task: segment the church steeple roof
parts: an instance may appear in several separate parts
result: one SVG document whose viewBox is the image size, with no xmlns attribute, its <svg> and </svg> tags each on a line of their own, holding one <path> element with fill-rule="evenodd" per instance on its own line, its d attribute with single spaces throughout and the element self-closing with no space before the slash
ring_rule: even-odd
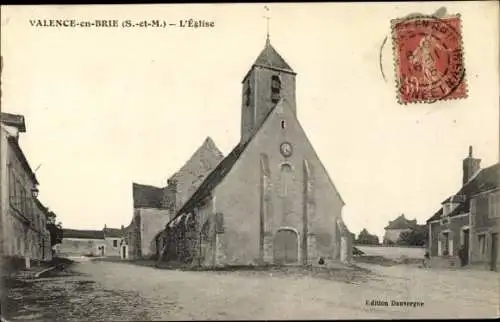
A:
<svg viewBox="0 0 500 322">
<path fill-rule="evenodd" d="M 287 71 L 294 73 L 293 69 L 289 66 L 281 56 L 271 44 L 269 38 L 267 38 L 265 47 L 259 55 L 254 64 L 255 65 L 265 67 L 274 68 Z"/>
</svg>

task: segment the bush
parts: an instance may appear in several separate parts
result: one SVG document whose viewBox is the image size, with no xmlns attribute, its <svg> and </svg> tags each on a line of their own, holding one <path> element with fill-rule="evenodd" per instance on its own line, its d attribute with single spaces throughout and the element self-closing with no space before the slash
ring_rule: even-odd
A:
<svg viewBox="0 0 500 322">
<path fill-rule="evenodd" d="M 426 244 L 428 237 L 428 229 L 424 226 L 419 226 L 409 231 L 401 233 L 398 240 L 397 244 L 399 245 L 406 246 L 423 246 Z"/>
<path fill-rule="evenodd" d="M 368 229 L 364 229 L 359 233 L 358 237 L 355 242 L 358 244 L 371 245 L 379 245 L 379 240 L 378 236 L 370 234 L 367 230 Z"/>
<path fill-rule="evenodd" d="M 384 242 L 382 242 L 386 245 L 395 245 L 395 243 L 390 239 L 384 239 Z"/>
</svg>

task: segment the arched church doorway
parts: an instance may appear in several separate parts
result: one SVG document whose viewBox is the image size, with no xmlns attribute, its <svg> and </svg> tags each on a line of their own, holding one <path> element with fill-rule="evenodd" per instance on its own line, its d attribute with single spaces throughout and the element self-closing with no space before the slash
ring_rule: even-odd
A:
<svg viewBox="0 0 500 322">
<path fill-rule="evenodd" d="M 298 234 L 295 230 L 287 228 L 283 228 L 285 229 L 280 229 L 276 232 L 274 240 L 273 251 L 274 263 L 280 265 L 296 263 L 298 262 L 299 249 L 298 242 Z"/>
</svg>

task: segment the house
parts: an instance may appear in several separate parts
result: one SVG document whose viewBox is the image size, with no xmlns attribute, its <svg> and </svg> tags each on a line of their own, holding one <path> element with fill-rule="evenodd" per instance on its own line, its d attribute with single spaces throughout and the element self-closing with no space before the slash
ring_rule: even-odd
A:
<svg viewBox="0 0 500 322">
<path fill-rule="evenodd" d="M 234 148 L 208 175 L 192 195 L 182 206 L 165 228 L 160 261 L 178 261 L 202 266 L 241 265 L 292 264 L 306 265 L 331 262 L 349 262 L 352 252 L 351 234 L 342 220 L 342 209 L 345 203 L 315 151 L 297 117 L 296 90 L 296 73 L 271 44 L 268 38 L 264 48 L 244 78 L 242 84 L 241 121 L 241 133 L 239 141 Z"/>
<path fill-rule="evenodd" d="M 21 257 L 38 260 L 48 259 L 49 255 L 43 251 L 47 242 L 50 246 L 50 237 L 47 236 L 45 208 L 38 199 L 38 182 L 37 178 L 20 146 L 19 139 L 20 133 L 26 132 L 26 126 L 24 116 L 1 112 L 1 141 L 0 145 L 1 151 L 0 155 L 1 177 L 1 212 L 0 216 L 1 244 L 1 255 L 11 257 Z"/>
<path fill-rule="evenodd" d="M 480 168 L 480 159 L 474 158 L 472 147 L 469 147 L 469 155 L 463 161 L 463 174 L 462 187 L 454 194 L 442 202 L 442 206 L 427 222 L 429 233 L 429 252 L 432 257 L 455 260 L 458 255 L 459 248 L 463 246 L 467 264 L 481 264 L 493 270 L 497 270 L 499 258 L 498 241 L 500 206 L 499 197 L 500 166 L 498 163 L 483 169 Z"/>
<path fill-rule="evenodd" d="M 389 224 L 384 228 L 385 230 L 383 241 L 384 244 L 396 244 L 399 239 L 401 233 L 410 231 L 418 227 L 416 219 L 412 220 L 407 219 L 404 214 L 402 214 L 394 220 L 389 222 Z"/>
<path fill-rule="evenodd" d="M 469 189 L 477 191 L 471 194 L 470 208 L 471 216 L 471 247 L 470 251 L 471 255 L 471 263 L 476 263 L 495 271 L 500 267 L 499 239 L 500 225 L 500 162 L 485 169 L 478 174 L 479 178 L 474 181 L 481 186 Z"/>
<path fill-rule="evenodd" d="M 189 197 L 201 183 L 207 174 L 214 169 L 223 156 L 211 138 L 207 137 L 202 144 L 182 167 L 167 180 L 167 186 L 162 188 L 144 184 L 133 183 L 133 204 L 134 210 L 133 217 L 130 224 L 127 228 L 127 237 L 125 245 L 128 250 L 128 258 L 132 259 L 145 258 L 149 258 L 157 255 L 160 240 L 158 237 L 163 230 L 167 222 L 174 216 L 176 211 Z"/>
<path fill-rule="evenodd" d="M 122 256 L 121 252 L 123 243 L 122 241 L 125 234 L 125 230 L 123 226 L 121 229 L 109 228 L 105 227 L 101 230 L 80 230 L 63 228 L 63 238 L 60 244 L 55 245 L 56 255 L 70 257 L 76 256 L 105 257 L 120 257 Z"/>
<path fill-rule="evenodd" d="M 34 198 L 35 203 L 34 220 L 33 219 L 35 230 L 38 235 L 38 249 L 36 258 L 46 261 L 52 260 L 52 252 L 50 232 L 48 231 L 47 226 L 49 214 L 50 212 L 48 208 L 42 204 L 38 198 Z"/>
</svg>

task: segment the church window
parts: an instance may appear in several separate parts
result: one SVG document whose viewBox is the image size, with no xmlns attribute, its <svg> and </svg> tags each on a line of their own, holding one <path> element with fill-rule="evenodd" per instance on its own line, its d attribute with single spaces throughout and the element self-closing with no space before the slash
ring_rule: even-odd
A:
<svg viewBox="0 0 500 322">
<path fill-rule="evenodd" d="M 278 75 L 273 75 L 271 79 L 271 99 L 273 103 L 277 103 L 279 101 L 280 97 L 281 86 L 281 82 Z"/>
<path fill-rule="evenodd" d="M 281 166 L 281 176 L 282 192 L 282 196 L 285 197 L 288 195 L 288 192 L 291 181 L 292 169 L 290 165 L 286 163 Z"/>
<path fill-rule="evenodd" d="M 286 125 L 286 124 L 285 120 L 281 120 L 281 129 L 285 129 Z"/>
</svg>

